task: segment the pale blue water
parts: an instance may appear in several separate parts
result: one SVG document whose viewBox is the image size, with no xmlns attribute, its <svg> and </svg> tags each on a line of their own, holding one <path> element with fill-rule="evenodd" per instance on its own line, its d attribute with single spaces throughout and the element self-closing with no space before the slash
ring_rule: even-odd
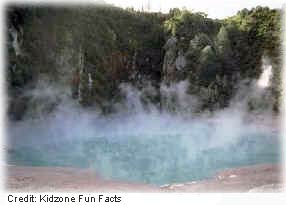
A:
<svg viewBox="0 0 286 205">
<path fill-rule="evenodd" d="M 74 136 L 68 139 L 61 136 L 62 132 L 59 130 L 55 130 L 51 133 L 46 130 L 39 133 L 35 127 L 30 139 L 24 137 L 28 135 L 26 128 L 17 133 L 18 140 L 11 143 L 11 150 L 8 154 L 8 164 L 36 166 L 64 166 L 85 168 L 90 167 L 94 168 L 95 172 L 107 178 L 123 180 L 135 182 L 142 182 L 161 185 L 166 183 L 181 182 L 203 179 L 213 176 L 217 171 L 233 167 L 256 164 L 280 162 L 280 150 L 279 141 L 275 133 L 260 131 L 244 132 L 234 140 L 220 144 L 211 143 L 214 137 L 212 133 L 213 129 L 207 126 L 203 127 L 192 127 L 189 133 L 178 134 L 181 130 L 174 134 L 163 134 L 157 133 L 153 135 L 146 131 L 147 135 L 128 135 L 128 130 L 126 130 L 127 135 L 114 136 L 114 132 L 110 131 L 110 136 L 93 132 L 84 137 L 71 128 L 69 133 Z M 41 140 L 44 135 L 45 139 L 50 138 L 50 140 Z M 36 134 L 43 136 L 36 136 Z"/>
</svg>

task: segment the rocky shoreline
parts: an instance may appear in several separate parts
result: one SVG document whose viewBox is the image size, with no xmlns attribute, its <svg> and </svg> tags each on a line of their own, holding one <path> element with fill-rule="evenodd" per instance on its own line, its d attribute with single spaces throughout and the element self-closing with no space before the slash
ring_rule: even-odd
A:
<svg viewBox="0 0 286 205">
<path fill-rule="evenodd" d="M 281 175 L 281 170 L 279 166 L 274 164 L 264 164 L 262 165 L 256 165 L 229 169 L 219 172 L 217 175 L 210 179 L 199 181 L 195 181 L 177 184 L 169 184 L 161 186 L 156 186 L 147 184 L 143 184 L 111 180 L 106 180 L 101 177 L 96 175 L 93 170 L 58 167 L 33 167 L 15 166 L 11 165 L 6 167 L 6 190 L 16 192 L 77 192 L 88 191 L 111 192 L 282 192 L 283 190 Z"/>
</svg>

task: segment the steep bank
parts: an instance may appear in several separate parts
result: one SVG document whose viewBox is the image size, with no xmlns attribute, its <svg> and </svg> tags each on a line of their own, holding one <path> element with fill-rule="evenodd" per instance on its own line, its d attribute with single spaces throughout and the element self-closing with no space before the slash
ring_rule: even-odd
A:
<svg viewBox="0 0 286 205">
<path fill-rule="evenodd" d="M 121 88 L 123 83 L 134 87 L 143 93 L 140 100 L 144 104 L 152 104 L 158 108 L 173 111 L 178 108 L 177 93 L 168 96 L 169 100 L 162 96 L 162 86 L 171 86 L 182 81 L 186 82 L 186 94 L 197 100 L 194 112 L 200 112 L 204 110 L 215 110 L 228 107 L 231 101 L 241 87 L 248 89 L 253 82 L 257 80 L 263 71 L 263 59 L 267 59 L 267 63 L 272 66 L 270 82 L 264 92 L 258 95 L 246 96 L 245 102 L 249 110 L 270 110 L 279 111 L 281 65 L 280 54 L 280 11 L 259 6 L 250 10 L 245 9 L 238 12 L 235 16 L 222 20 L 211 19 L 202 13 L 195 13 L 185 10 L 173 9 L 167 14 L 135 11 L 131 9 L 125 10 L 116 7 L 104 6 L 55 7 L 49 6 L 7 6 L 7 56 L 8 60 L 7 69 L 7 76 L 9 111 L 10 119 L 19 120 L 28 117 L 38 117 L 49 113 L 67 98 L 86 107 L 90 107 L 104 114 L 112 113 L 117 111 L 117 104 L 123 103 L 126 97 Z M 38 94 L 48 89 L 46 93 Z"/>
</svg>

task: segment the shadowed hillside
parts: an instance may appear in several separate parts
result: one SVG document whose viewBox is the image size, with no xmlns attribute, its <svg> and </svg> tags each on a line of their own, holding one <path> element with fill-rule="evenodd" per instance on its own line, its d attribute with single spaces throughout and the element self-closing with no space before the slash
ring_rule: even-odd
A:
<svg viewBox="0 0 286 205">
<path fill-rule="evenodd" d="M 7 6 L 7 73 L 9 104 L 9 115 L 11 119 L 20 119 L 24 116 L 35 117 L 51 111 L 62 102 L 64 98 L 69 98 L 85 107 L 93 108 L 104 114 L 116 112 L 116 106 L 126 99 L 126 94 L 122 92 L 121 85 L 126 84 L 138 89 L 143 94 L 139 97 L 143 104 L 151 104 L 160 109 L 167 109 L 173 112 L 178 106 L 174 96 L 166 100 L 162 93 L 162 84 L 168 88 L 180 82 L 185 82 L 187 95 L 194 96 L 198 102 L 192 111 L 197 113 L 206 110 L 215 110 L 229 106 L 230 102 L 237 94 L 239 88 L 250 88 L 252 83 L 260 77 L 263 71 L 263 62 L 271 67 L 271 77 L 270 82 L 261 95 L 244 97 L 249 110 L 279 110 L 281 60 L 280 59 L 280 11 L 262 7 L 239 11 L 235 16 L 222 20 L 209 19 L 205 13 L 195 13 L 186 10 L 172 9 L 168 14 L 139 12 L 131 9 L 124 9 L 108 6 L 88 6 L 66 7 L 38 6 Z"/>
</svg>

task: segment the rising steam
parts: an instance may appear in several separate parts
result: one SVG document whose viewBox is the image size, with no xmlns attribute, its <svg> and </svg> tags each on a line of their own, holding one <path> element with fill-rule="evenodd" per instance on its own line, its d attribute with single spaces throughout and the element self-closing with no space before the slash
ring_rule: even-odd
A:
<svg viewBox="0 0 286 205">
<path fill-rule="evenodd" d="M 270 64 L 268 59 L 264 58 L 262 60 L 262 73 L 260 77 L 257 82 L 257 85 L 262 88 L 265 88 L 269 86 L 271 77 L 272 77 L 272 65 Z"/>
<path fill-rule="evenodd" d="M 10 122 L 9 127 L 9 145 L 8 164 L 46 166 L 69 166 L 94 168 L 95 172 L 108 178 L 159 184 L 184 181 L 190 181 L 209 177 L 219 170 L 232 167 L 261 163 L 274 162 L 279 160 L 278 135 L 275 125 L 264 124 L 249 115 L 245 107 L 233 103 L 228 108 L 206 115 L 195 116 L 192 112 L 199 102 L 195 97 L 186 94 L 188 83 L 182 82 L 170 86 L 162 85 L 160 91 L 167 108 L 173 98 L 182 112 L 170 112 L 148 103 L 142 103 L 142 95 L 144 98 L 144 90 L 140 91 L 126 84 L 121 85 L 122 92 L 126 97 L 124 104 L 117 104 L 117 113 L 106 116 L 100 115 L 95 108 L 84 109 L 66 96 L 60 97 L 62 88 L 58 89 L 40 84 L 41 92 L 35 90 L 28 93 L 36 99 L 43 99 L 41 103 L 46 103 L 50 99 L 59 102 L 53 112 L 35 119 L 28 118 L 20 122 Z M 265 86 L 269 85 L 271 73 L 271 65 L 264 65 L 264 71 L 257 83 Z M 263 119 L 272 119 L 272 115 L 264 114 Z M 152 92 L 152 87 L 146 87 L 147 91 Z M 58 98 L 50 98 L 46 96 L 58 96 Z"/>
</svg>

